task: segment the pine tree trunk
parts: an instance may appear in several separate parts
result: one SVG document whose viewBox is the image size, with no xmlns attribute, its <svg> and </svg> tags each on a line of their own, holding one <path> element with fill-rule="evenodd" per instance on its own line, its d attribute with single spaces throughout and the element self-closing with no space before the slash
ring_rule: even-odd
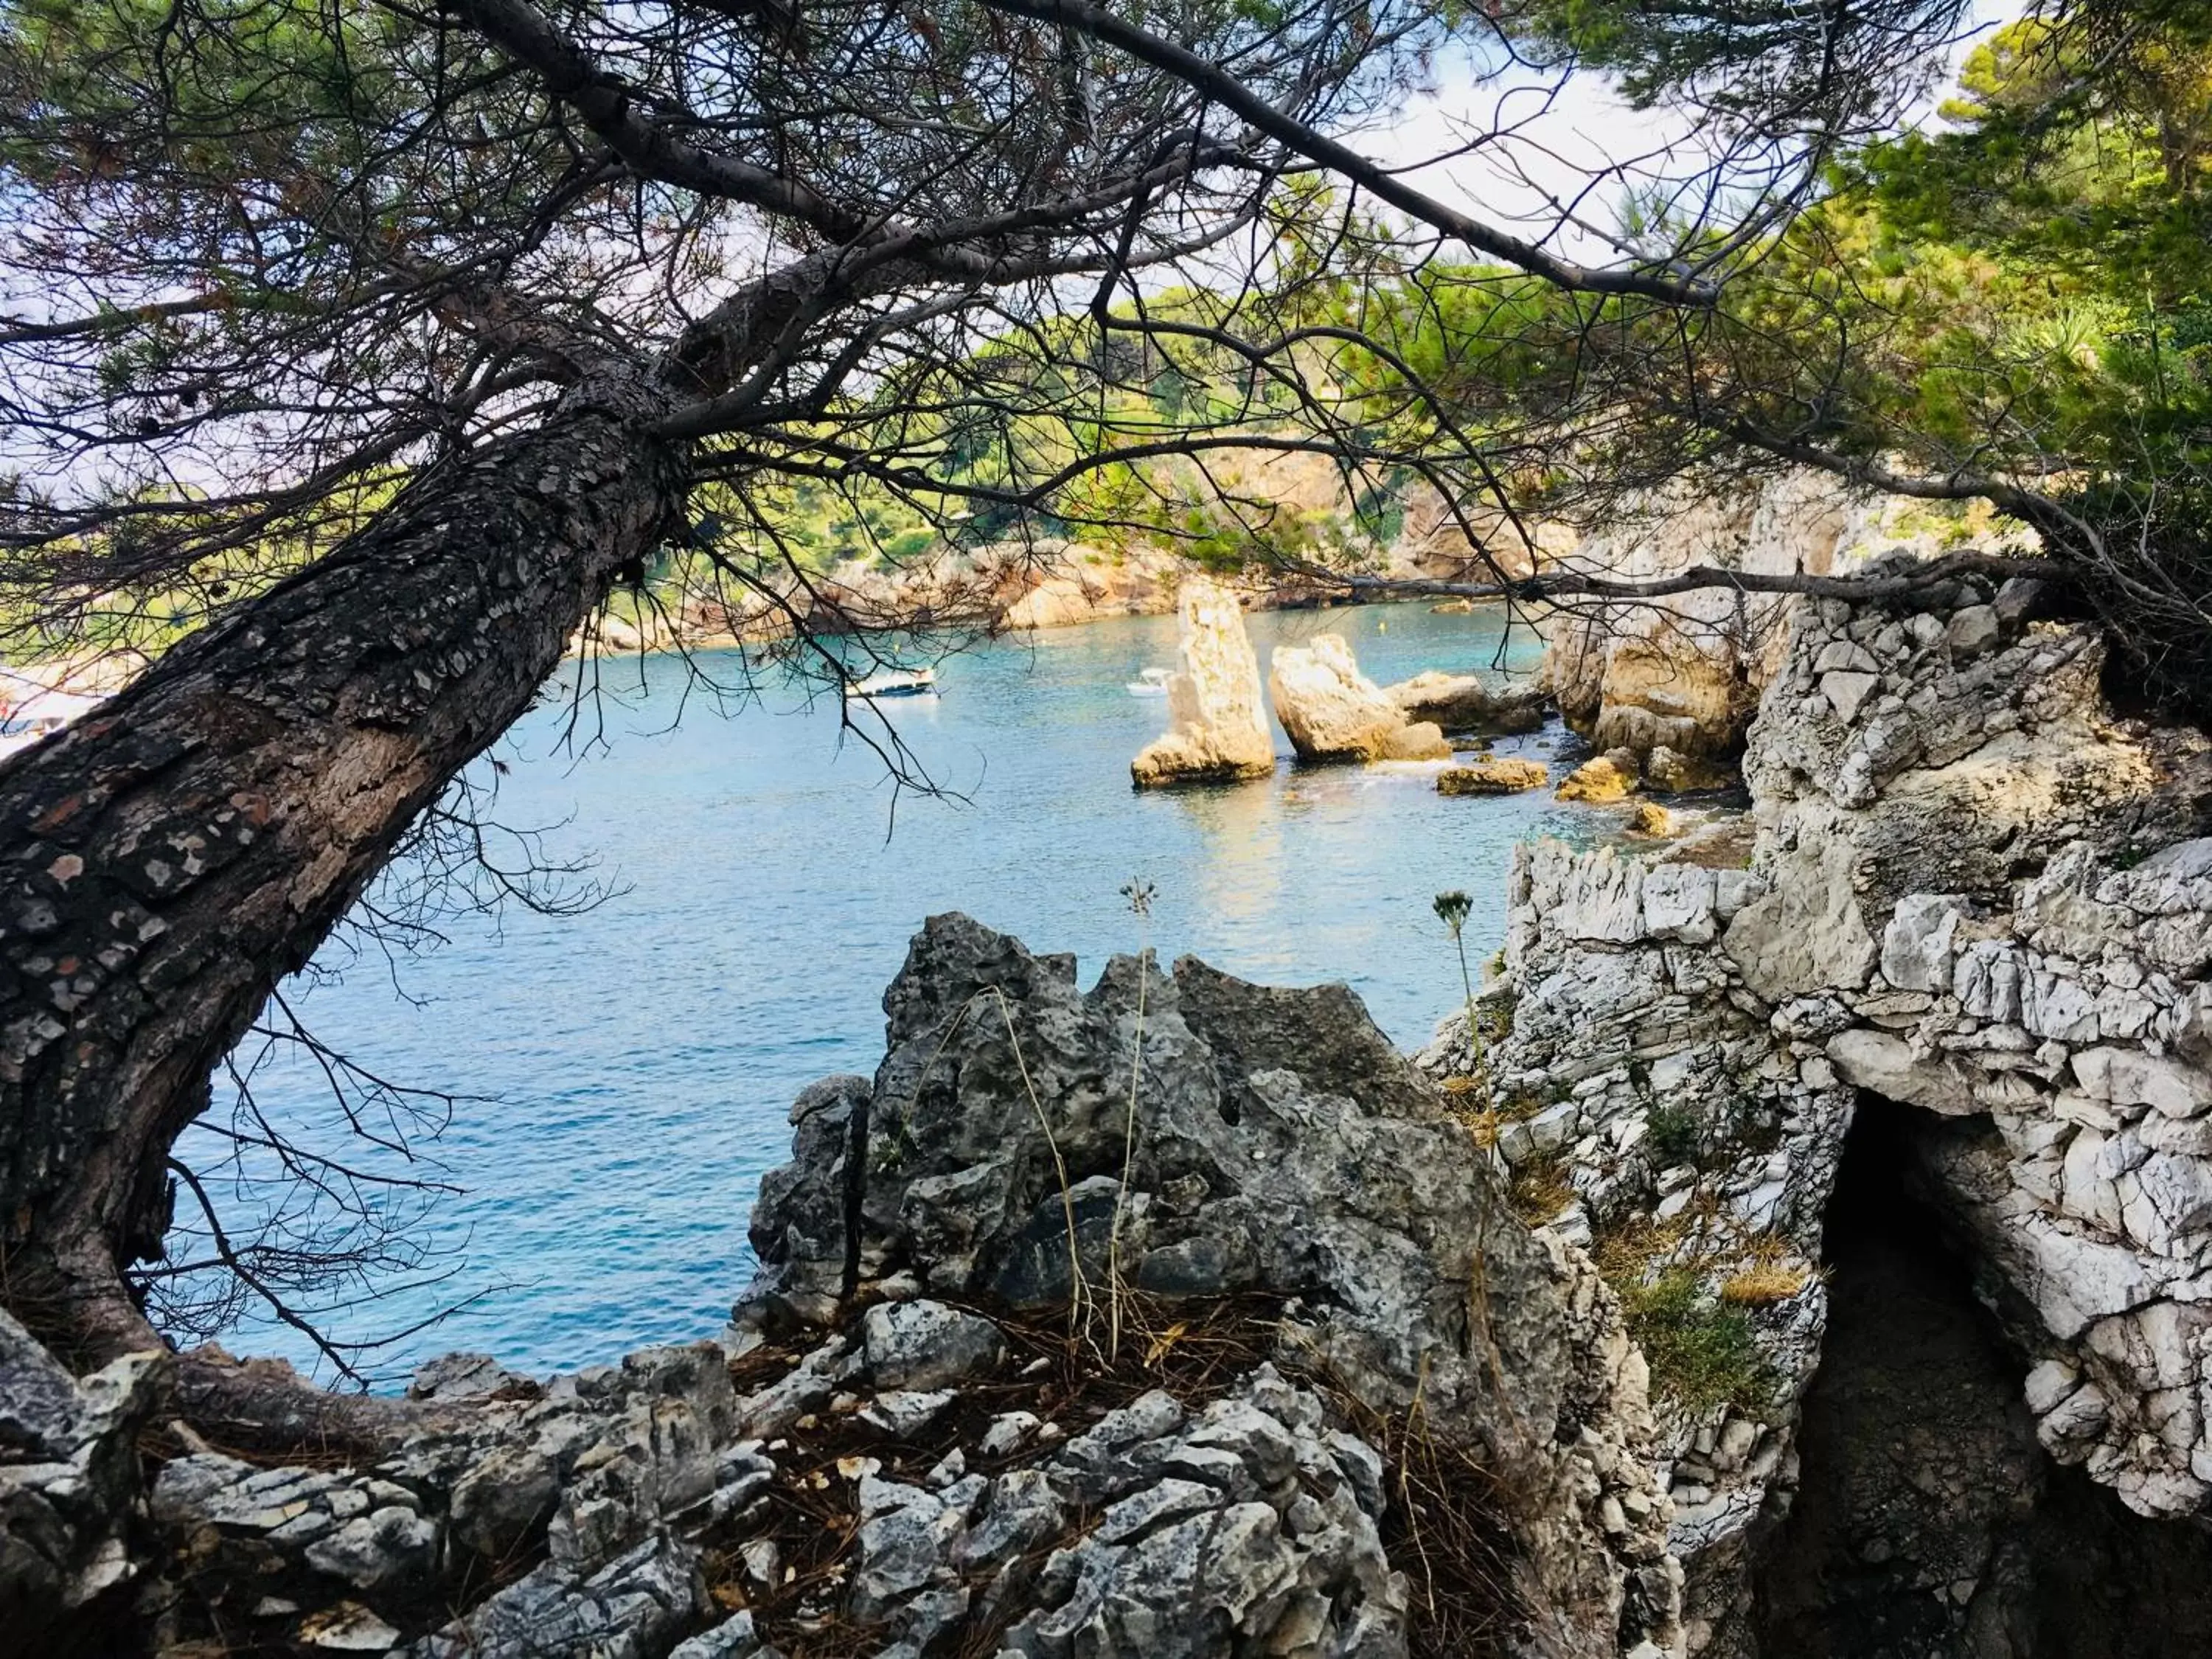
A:
<svg viewBox="0 0 2212 1659">
<path fill-rule="evenodd" d="M 617 570 L 645 556 L 674 528 L 685 492 L 683 456 L 647 432 L 659 398 L 618 386 L 572 394 L 545 425 L 424 473 L 375 521 L 304 572 L 229 613 L 76 726 L 0 766 L 0 1227 L 8 1307 L 80 1365 L 156 1340 L 123 1284 L 122 1265 L 159 1254 L 172 1209 L 165 1159 L 178 1134 L 208 1104 L 210 1073 L 249 1027 L 276 981 L 307 963 L 428 802 L 524 711 Z"/>
</svg>

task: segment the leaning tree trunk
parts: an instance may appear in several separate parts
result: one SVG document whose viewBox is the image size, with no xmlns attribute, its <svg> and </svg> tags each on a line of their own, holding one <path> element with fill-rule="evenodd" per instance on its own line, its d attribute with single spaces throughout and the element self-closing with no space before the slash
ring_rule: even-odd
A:
<svg viewBox="0 0 2212 1659">
<path fill-rule="evenodd" d="M 165 1160 L 177 1135 L 208 1103 L 211 1071 L 246 1031 L 278 979 L 304 964 L 441 787 L 521 714 L 613 576 L 667 534 L 684 498 L 683 456 L 647 432 L 658 399 L 621 389 L 572 394 L 545 425 L 426 472 L 374 522 L 313 565 L 190 639 L 90 718 L 0 768 L 0 1228 L 7 1306 L 80 1364 L 157 1340 L 123 1282 L 122 1266 L 160 1253 L 172 1206 Z"/>
</svg>

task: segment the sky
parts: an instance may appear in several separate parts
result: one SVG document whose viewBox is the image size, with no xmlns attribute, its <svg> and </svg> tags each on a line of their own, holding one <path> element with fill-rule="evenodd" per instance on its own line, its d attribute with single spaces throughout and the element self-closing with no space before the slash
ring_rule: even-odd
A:
<svg viewBox="0 0 2212 1659">
<path fill-rule="evenodd" d="M 1355 142 L 1363 153 L 1395 168 L 1434 197 L 1524 237 L 1558 236 L 1553 246 L 1575 258 L 1595 261 L 1618 257 L 1600 235 L 1571 227 L 1560 229 L 1558 203 L 1582 198 L 1580 217 L 1608 229 L 1616 222 L 1624 180 L 1618 173 L 1586 197 L 1591 180 L 1617 168 L 1644 181 L 1695 171 L 1695 136 L 1680 113 L 1631 109 L 1598 75 L 1575 74 L 1559 85 L 1529 75 L 1516 83 L 1480 83 L 1474 61 L 1463 55 L 1440 61 L 1432 92 L 1413 101 L 1395 121 L 1360 134 Z M 1938 82 L 1940 98 L 1972 46 L 2024 9 L 2020 0 L 1977 0 L 1966 33 L 1950 48 L 1950 67 Z M 1511 129 L 1510 142 L 1460 155 L 1471 136 Z M 1917 113 L 1921 123 L 1936 119 L 1932 97 Z"/>
</svg>

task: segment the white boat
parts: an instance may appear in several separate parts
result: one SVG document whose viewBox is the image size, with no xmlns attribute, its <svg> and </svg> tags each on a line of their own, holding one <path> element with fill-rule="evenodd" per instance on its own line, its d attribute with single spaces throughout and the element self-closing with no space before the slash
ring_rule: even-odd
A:
<svg viewBox="0 0 2212 1659">
<path fill-rule="evenodd" d="M 1130 696 L 1143 698 L 1164 697 L 1168 695 L 1168 684 L 1176 671 L 1168 668 L 1151 667 L 1142 670 L 1139 681 L 1127 683 L 1126 689 Z"/>
<path fill-rule="evenodd" d="M 939 695 L 933 669 L 927 666 L 913 670 L 900 669 L 886 670 L 861 681 L 847 680 L 846 693 L 848 696 L 869 699 L 889 697 L 934 696 Z"/>
</svg>

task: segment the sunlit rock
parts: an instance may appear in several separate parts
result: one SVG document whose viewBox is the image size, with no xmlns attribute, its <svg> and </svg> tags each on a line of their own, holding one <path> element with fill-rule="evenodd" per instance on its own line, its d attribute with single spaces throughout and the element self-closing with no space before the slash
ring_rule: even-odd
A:
<svg viewBox="0 0 2212 1659">
<path fill-rule="evenodd" d="M 1449 759 L 1451 751 L 1437 724 L 1425 721 L 1411 722 L 1399 704 L 1361 673 L 1350 647 L 1340 635 L 1321 634 L 1304 647 L 1277 647 L 1271 662 L 1267 687 L 1276 713 L 1300 758 L 1310 761 Z"/>
<path fill-rule="evenodd" d="M 1437 774 L 1437 789 L 1445 795 L 1492 795 L 1518 793 L 1543 787 L 1549 782 L 1549 768 L 1540 761 L 1510 758 L 1486 760 L 1448 768 Z"/>
<path fill-rule="evenodd" d="M 1268 775 L 1276 764 L 1255 658 L 1235 594 L 1210 580 L 1192 575 L 1183 581 L 1178 671 L 1167 683 L 1170 728 L 1131 762 L 1133 781 L 1140 788 L 1186 781 L 1231 781 Z"/>
</svg>

